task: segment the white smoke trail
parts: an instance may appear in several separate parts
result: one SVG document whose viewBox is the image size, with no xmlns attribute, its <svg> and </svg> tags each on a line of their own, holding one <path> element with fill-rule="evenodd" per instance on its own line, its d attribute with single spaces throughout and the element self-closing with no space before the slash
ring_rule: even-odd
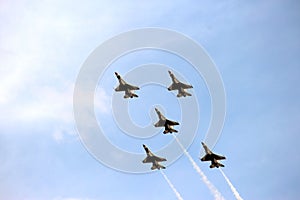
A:
<svg viewBox="0 0 300 200">
<path fill-rule="evenodd" d="M 242 198 L 237 191 L 233 185 L 230 181 L 229 179 L 222 170 L 220 167 L 220 170 L 223 176 L 228 184 L 234 195 L 237 200 L 244 200 Z"/>
<path fill-rule="evenodd" d="M 165 173 L 161 170 L 160 171 L 161 173 L 171 188 L 175 194 L 178 200 L 183 200 L 183 199 L 180 194 L 176 189 L 175 187 L 168 178 Z"/>
<path fill-rule="evenodd" d="M 173 135 L 179 145 L 184 152 L 186 156 L 187 156 L 193 167 L 200 176 L 202 179 L 202 180 L 209 189 L 213 195 L 215 199 L 216 200 L 225 200 L 225 199 L 212 183 L 210 182 L 206 176 L 202 171 L 200 168 L 193 159 L 180 142 L 177 138 L 177 137 Z"/>
</svg>

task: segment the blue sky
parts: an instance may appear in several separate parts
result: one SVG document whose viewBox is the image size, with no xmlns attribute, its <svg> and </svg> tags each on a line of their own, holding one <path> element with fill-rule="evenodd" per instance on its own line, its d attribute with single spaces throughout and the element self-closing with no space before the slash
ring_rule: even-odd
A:
<svg viewBox="0 0 300 200">
<path fill-rule="evenodd" d="M 224 171 L 244 199 L 297 199 L 299 194 L 297 187 L 300 183 L 298 169 L 300 165 L 297 148 L 299 138 L 299 104 L 300 92 L 297 86 L 300 74 L 299 57 L 300 48 L 299 5 L 298 1 L 267 1 L 170 1 L 145 3 L 136 1 L 88 1 L 84 4 L 80 1 L 1 1 L 0 6 L 0 106 L 1 110 L 0 131 L 0 199 L 47 199 L 51 200 L 92 199 L 175 199 L 175 196 L 160 173 L 142 174 L 137 175 L 119 172 L 102 165 L 89 154 L 79 140 L 74 120 L 72 103 L 74 84 L 82 64 L 93 50 L 103 42 L 113 36 L 128 30 L 147 27 L 157 27 L 175 30 L 192 38 L 203 46 L 218 68 L 223 80 L 226 91 L 227 113 L 222 134 L 213 150 L 218 153 L 226 155 Z M 226 199 L 235 199 L 219 170 L 210 170 L 207 163 L 200 163 L 197 158 L 201 150 L 200 143 L 204 138 L 203 132 L 207 129 L 210 111 L 204 107 L 209 105 L 209 97 L 202 80 L 198 80 L 187 71 L 181 71 L 185 78 L 192 84 L 201 83 L 198 87 L 204 90 L 193 90 L 203 108 L 203 122 L 199 127 L 199 132 L 188 151 L 211 181 Z M 183 156 L 164 171 L 184 199 L 214 199 L 185 156 Z M 164 53 L 148 51 L 139 56 L 129 55 L 120 60 L 120 64 L 126 64 L 127 68 L 112 67 L 108 72 L 119 71 L 123 74 L 130 70 L 129 65 L 133 66 L 154 61 L 164 64 L 185 64 L 177 58 L 170 56 L 164 61 Z M 102 97 L 97 106 L 103 115 L 109 115 L 110 111 L 109 103 L 112 93 L 111 89 L 118 83 L 112 73 L 104 80 L 107 85 L 98 95 Z M 130 139 L 120 134 L 122 140 L 117 137 L 115 124 L 108 120 L 106 133 L 111 131 L 114 135 L 109 135 L 112 142 L 128 150 L 143 153 L 141 146 L 134 147 L 127 144 Z M 141 118 L 130 101 L 130 111 L 135 119 Z M 180 117 L 177 112 L 166 111 L 175 120 Z M 151 142 L 153 149 L 160 147 Z M 161 100 L 160 104 L 164 104 L 168 100 Z M 139 144 L 138 140 L 129 144 Z M 175 69 L 180 72 L 180 66 Z M 169 138 L 161 142 L 168 142 Z"/>
</svg>

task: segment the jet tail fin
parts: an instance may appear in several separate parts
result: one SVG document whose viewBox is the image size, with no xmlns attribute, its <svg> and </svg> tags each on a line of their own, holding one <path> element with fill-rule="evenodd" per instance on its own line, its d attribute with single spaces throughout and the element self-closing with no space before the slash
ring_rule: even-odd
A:
<svg viewBox="0 0 300 200">
<path fill-rule="evenodd" d="M 187 92 L 186 91 L 186 96 L 192 96 L 192 94 Z"/>
<path fill-rule="evenodd" d="M 158 164 L 153 164 L 151 168 L 151 170 L 153 170 L 158 169 L 158 170 L 162 169 L 166 169 L 166 167 L 162 165 Z"/>
<path fill-rule="evenodd" d="M 183 96 L 183 94 L 182 93 L 178 93 L 177 96 L 178 98 Z"/>
<path fill-rule="evenodd" d="M 211 163 L 210 168 L 218 167 L 217 168 L 221 167 L 225 167 L 223 164 L 219 163 L 214 163 L 216 164 L 212 164 Z"/>
<path fill-rule="evenodd" d="M 173 132 L 177 133 L 178 131 L 174 129 L 170 128 L 171 129 L 166 129 L 162 132 L 165 134 L 170 133 L 172 134 Z"/>
<path fill-rule="evenodd" d="M 133 93 L 132 94 L 131 98 L 132 97 L 138 97 L 138 95 Z"/>
<path fill-rule="evenodd" d="M 177 95 L 178 99 L 180 97 L 192 96 L 192 94 L 187 92 L 179 92 Z"/>
<path fill-rule="evenodd" d="M 137 99 L 138 95 L 134 93 L 129 93 L 131 94 L 126 94 L 125 93 L 124 98 L 131 98 L 136 97 Z"/>
</svg>

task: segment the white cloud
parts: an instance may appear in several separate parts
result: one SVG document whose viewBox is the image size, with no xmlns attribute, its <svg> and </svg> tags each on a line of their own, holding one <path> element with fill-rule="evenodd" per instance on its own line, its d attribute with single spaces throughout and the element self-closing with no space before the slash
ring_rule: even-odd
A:
<svg viewBox="0 0 300 200">
<path fill-rule="evenodd" d="M 64 138 L 63 133 L 61 130 L 55 130 L 53 134 L 53 137 L 56 142 L 61 143 L 59 142 L 63 141 Z"/>
<path fill-rule="evenodd" d="M 99 112 L 103 114 L 108 114 L 110 112 L 111 108 L 110 100 L 112 97 L 107 94 L 103 88 L 99 88 L 95 96 L 94 105 L 96 112 Z"/>
<path fill-rule="evenodd" d="M 73 118 L 73 95 L 74 81 L 80 66 L 87 56 L 89 52 L 101 42 L 119 32 L 125 26 L 129 19 L 138 23 L 142 20 L 137 18 L 135 13 L 123 8 L 137 7 L 137 10 L 144 10 L 148 13 L 152 13 L 153 8 L 157 8 L 153 14 L 146 16 L 147 21 L 155 21 L 161 18 L 165 11 L 171 10 L 171 2 L 162 3 L 158 1 L 149 5 L 145 3 L 130 4 L 119 2 L 121 6 L 117 7 L 110 3 L 106 4 L 102 2 L 89 2 L 85 3 L 73 1 L 47 1 L 41 2 L 37 1 L 29 4 L 24 3 L 17 6 L 13 3 L 6 2 L 4 6 L 0 8 L 4 23 L 1 23 L 0 44 L 0 108 L 3 114 L 0 118 L 2 124 L 8 123 L 23 122 L 31 126 L 38 122 L 59 122 L 50 131 L 55 141 L 59 142 L 65 139 L 65 133 L 73 132 L 74 123 Z M 110 96 L 101 88 L 97 92 L 95 100 L 95 111 L 102 113 L 109 113 L 111 107 L 110 102 Z M 8 17 L 13 14 L 14 18 Z"/>
<path fill-rule="evenodd" d="M 103 32 L 105 26 L 113 22 L 114 18 L 110 16 L 110 12 L 99 18 L 80 17 L 76 11 L 83 9 L 83 12 L 89 12 L 82 6 L 74 6 L 73 2 L 64 3 L 60 1 L 52 1 L 38 2 L 38 1 L 28 5 L 24 3 L 18 7 L 13 3 L 5 3 L 0 10 L 4 23 L 1 23 L 0 27 L 2 31 L 0 39 L 0 108 L 2 112 L 1 119 L 2 124 L 19 122 L 20 121 L 26 123 L 30 126 L 36 122 L 55 121 L 59 122 L 57 126 L 53 128 L 53 137 L 57 140 L 61 140 L 64 138 L 62 132 L 74 132 L 61 129 L 65 125 L 73 128 L 73 90 L 75 77 L 81 64 L 91 50 L 86 48 L 86 53 L 81 55 L 85 48 L 77 48 L 88 43 L 96 46 L 97 44 L 91 43 L 88 36 L 92 35 L 87 30 L 92 27 L 92 34 L 98 34 L 94 31 Z M 103 92 L 101 100 L 95 102 L 96 108 L 107 113 L 108 107 L 104 102 L 108 100 Z M 101 33 L 98 38 L 104 37 Z M 14 18 L 9 17 L 13 14 Z"/>
<path fill-rule="evenodd" d="M 12 117 L 19 120 L 31 122 L 31 121 L 47 119 L 58 120 L 63 122 L 68 123 L 72 122 L 73 117 L 72 116 L 72 100 L 73 88 L 71 84 L 67 84 L 61 88 L 57 88 L 54 86 L 35 86 L 31 88 L 28 88 L 27 92 L 30 93 L 28 100 L 24 99 L 21 101 L 16 101 L 19 103 L 13 107 L 11 111 Z"/>
</svg>

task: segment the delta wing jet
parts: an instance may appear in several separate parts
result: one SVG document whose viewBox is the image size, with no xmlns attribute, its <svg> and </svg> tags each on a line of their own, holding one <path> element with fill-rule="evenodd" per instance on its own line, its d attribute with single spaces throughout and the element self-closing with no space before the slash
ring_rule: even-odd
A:
<svg viewBox="0 0 300 200">
<path fill-rule="evenodd" d="M 178 90 L 178 92 L 177 97 L 181 97 L 192 96 L 191 94 L 185 91 L 185 89 L 193 88 L 193 86 L 192 85 L 188 85 L 183 83 L 179 81 L 171 71 L 168 71 L 171 78 L 172 79 L 172 83 L 168 88 L 169 91 L 174 90 Z"/>
<path fill-rule="evenodd" d="M 203 148 L 205 149 L 206 155 L 199 160 L 204 161 L 211 161 L 211 163 L 210 168 L 214 168 L 215 167 L 219 168 L 220 167 L 224 167 L 224 165 L 218 162 L 218 160 L 227 159 L 223 156 L 222 156 L 215 154 L 202 142 Z"/>
<path fill-rule="evenodd" d="M 159 164 L 159 162 L 166 161 L 168 161 L 164 158 L 161 158 L 155 155 L 149 150 L 147 146 L 143 144 L 143 148 L 145 149 L 147 156 L 142 162 L 145 163 L 152 163 L 151 171 L 152 170 L 156 169 L 161 170 L 159 169 L 164 169 L 167 168 Z"/>
<path fill-rule="evenodd" d="M 179 123 L 174 121 L 172 121 L 168 119 L 166 119 L 166 117 L 162 114 L 161 113 L 156 107 L 155 110 L 159 118 L 159 121 L 155 124 L 153 125 L 156 127 L 164 127 L 165 129 L 163 133 L 165 134 L 175 132 L 179 132 L 172 127 L 175 125 L 179 125 Z"/>
<path fill-rule="evenodd" d="M 124 98 L 130 98 L 137 97 L 139 96 L 134 93 L 133 94 L 133 90 L 139 90 L 139 87 L 131 85 L 125 82 L 117 72 L 115 72 L 115 74 L 119 82 L 119 86 L 116 88 L 115 89 L 116 92 L 126 91 L 125 92 Z"/>
</svg>

